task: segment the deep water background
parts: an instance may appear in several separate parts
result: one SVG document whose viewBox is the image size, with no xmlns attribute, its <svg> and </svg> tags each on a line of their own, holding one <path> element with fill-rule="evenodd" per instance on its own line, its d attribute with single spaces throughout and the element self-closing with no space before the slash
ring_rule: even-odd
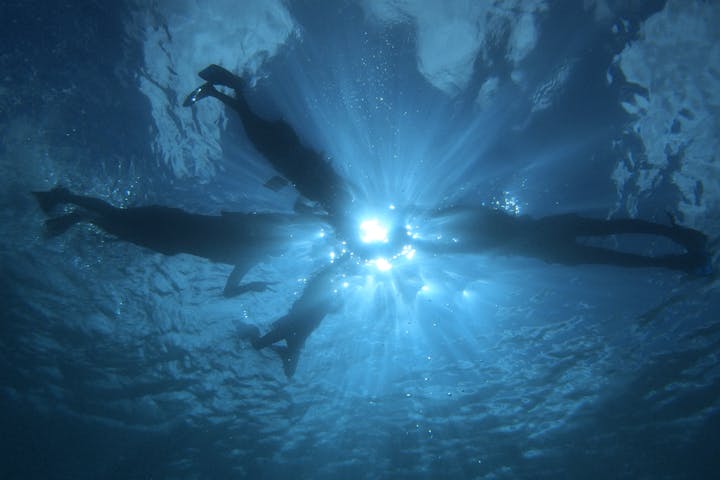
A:
<svg viewBox="0 0 720 480">
<path fill-rule="evenodd" d="M 292 211 L 296 196 L 289 187 L 277 193 L 261 186 L 274 173 L 249 145 L 238 119 L 211 101 L 183 110 L 182 99 L 198 82 L 196 72 L 212 61 L 244 74 L 252 86 L 251 102 L 266 115 L 284 117 L 358 189 L 357 222 L 368 214 L 386 215 L 388 204 L 433 208 L 463 202 L 537 216 L 571 212 L 602 218 L 632 216 L 667 223 L 666 211 L 716 240 L 720 232 L 720 120 L 720 8 L 715 1 L 592 2 L 329 1 L 155 2 L 3 2 L 0 6 L 0 226 L 0 479 L 289 478 L 712 478 L 720 465 L 720 298 L 716 279 L 650 269 L 547 265 L 537 260 L 489 255 L 417 256 L 381 273 L 369 265 L 349 281 L 343 310 L 328 317 L 307 342 L 295 376 L 286 380 L 278 356 L 254 351 L 237 336 L 240 320 L 265 328 L 287 311 L 308 277 L 328 260 L 323 248 L 294 251 L 258 264 L 247 277 L 278 282 L 274 290 L 227 300 L 220 295 L 231 267 L 188 256 L 165 257 L 116 240 L 91 227 L 81 225 L 54 239 L 43 238 L 43 215 L 28 192 L 60 184 L 121 206 L 162 204 L 204 214 L 230 210 Z M 642 247 L 650 254 L 663 246 L 650 242 Z"/>
</svg>

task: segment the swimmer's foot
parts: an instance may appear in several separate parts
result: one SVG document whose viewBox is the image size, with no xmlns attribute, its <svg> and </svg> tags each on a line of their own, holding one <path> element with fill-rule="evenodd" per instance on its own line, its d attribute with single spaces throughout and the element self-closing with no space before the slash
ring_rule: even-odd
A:
<svg viewBox="0 0 720 480">
<path fill-rule="evenodd" d="M 77 211 L 68 214 L 46 220 L 45 224 L 46 228 L 46 237 L 54 237 L 63 233 L 75 224 L 85 220 L 86 216 Z"/>
<path fill-rule="evenodd" d="M 683 256 L 688 258 L 692 267 L 686 270 L 692 275 L 699 276 L 710 276 L 714 275 L 713 257 L 709 240 L 707 236 L 703 233 L 693 229 L 682 227 L 675 227 L 675 229 L 681 233 L 681 242 L 688 252 Z"/>
<path fill-rule="evenodd" d="M 689 273 L 696 276 L 713 276 L 715 272 L 712 256 L 709 252 L 704 252 L 696 255 L 698 259 L 697 264 Z"/>
<path fill-rule="evenodd" d="M 66 188 L 58 186 L 48 191 L 35 191 L 31 192 L 36 199 L 41 209 L 48 215 L 58 204 L 67 202 L 71 194 Z"/>
<path fill-rule="evenodd" d="M 676 242 L 683 246 L 690 253 L 695 253 L 706 252 L 708 248 L 708 237 L 703 232 L 690 228 L 681 226 L 674 224 L 672 228 L 671 238 Z"/>
<path fill-rule="evenodd" d="M 292 378 L 296 370 L 298 361 L 298 357 L 297 352 L 292 352 L 288 347 L 272 345 L 271 348 L 273 351 L 279 355 L 283 363 L 283 369 L 285 374 L 288 379 Z"/>
<path fill-rule="evenodd" d="M 684 272 L 692 276 L 698 276 L 707 277 L 715 274 L 712 256 L 707 252 L 689 252 L 684 254 L 674 254 L 661 257 L 661 261 L 665 267 Z"/>
<path fill-rule="evenodd" d="M 211 84 L 229 87 L 238 91 L 242 90 L 243 86 L 243 82 L 242 78 L 234 74 L 221 66 L 215 64 L 211 64 L 200 72 L 198 74 L 202 79 Z"/>
<path fill-rule="evenodd" d="M 213 86 L 213 85 L 209 83 L 205 83 L 194 90 L 186 97 L 183 103 L 183 107 L 188 107 L 194 104 L 198 101 L 206 97 L 210 96 L 214 96 L 217 92 Z"/>
<path fill-rule="evenodd" d="M 238 336 L 242 339 L 250 340 L 254 344 L 260 336 L 260 332 L 258 327 L 254 325 L 240 322 L 238 329 Z"/>
</svg>

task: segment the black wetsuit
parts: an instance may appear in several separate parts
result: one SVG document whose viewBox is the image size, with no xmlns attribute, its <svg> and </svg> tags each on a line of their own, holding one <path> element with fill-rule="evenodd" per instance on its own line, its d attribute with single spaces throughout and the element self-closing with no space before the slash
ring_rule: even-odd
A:
<svg viewBox="0 0 720 480">
<path fill-rule="evenodd" d="M 245 336 L 250 338 L 254 348 L 259 350 L 271 346 L 281 357 L 286 375 L 291 378 L 296 369 L 299 355 L 307 339 L 327 315 L 338 311 L 342 307 L 341 294 L 342 287 L 339 285 L 340 273 L 347 273 L 347 266 L 351 263 L 346 256 L 336 262 L 326 266 L 318 272 L 308 281 L 302 294 L 294 303 L 288 313 L 273 322 L 270 330 L 264 335 L 260 336 L 257 327 L 244 325 L 245 329 Z M 274 344 L 285 340 L 286 346 L 278 346 Z"/>
<path fill-rule="evenodd" d="M 550 263 L 557 263 L 569 265 L 588 264 L 602 264 L 626 267 L 656 267 L 695 273 L 705 273 L 709 267 L 710 256 L 707 251 L 707 237 L 700 231 L 675 225 L 664 225 L 637 219 L 593 219 L 571 214 L 551 216 L 534 219 L 527 216 L 513 216 L 501 211 L 487 208 L 457 207 L 437 212 L 428 220 L 437 230 L 443 232 L 443 239 L 419 240 L 417 248 L 436 253 L 478 253 L 486 251 L 496 251 L 503 254 L 535 257 Z M 650 256 L 583 244 L 581 239 L 625 234 L 664 237 L 684 248 L 684 253 Z"/>
<path fill-rule="evenodd" d="M 293 128 L 283 120 L 272 121 L 263 118 L 253 111 L 244 96 L 243 91 L 244 84 L 241 78 L 216 65 L 210 65 L 198 74 L 208 82 L 199 87 L 188 96 L 184 103 L 185 106 L 190 106 L 200 99 L 211 96 L 218 99 L 240 115 L 247 136 L 260 154 L 283 176 L 287 179 L 302 196 L 319 204 L 329 215 L 329 223 L 333 224 L 338 231 L 344 228 L 342 221 L 353 201 L 350 184 L 338 174 L 322 154 L 304 145 Z M 235 96 L 231 97 L 215 89 L 214 85 L 226 86 L 235 90 Z"/>
<path fill-rule="evenodd" d="M 235 269 L 229 277 L 224 293 L 227 297 L 251 290 L 257 291 L 268 285 L 262 282 L 244 285 L 238 284 L 245 272 L 264 256 L 282 253 L 286 249 L 289 238 L 287 228 L 293 225 L 307 223 L 322 225 L 315 217 L 267 213 L 224 213 L 218 216 L 194 214 L 175 208 L 156 206 L 117 208 L 98 198 L 76 195 L 63 188 L 57 188 L 47 192 L 34 192 L 43 210 L 50 213 L 55 206 L 61 204 L 72 204 L 82 208 L 62 216 L 49 219 L 46 224 L 51 235 L 59 234 L 78 222 L 88 222 L 121 239 L 166 255 L 186 253 L 209 259 L 215 262 L 234 265 Z"/>
</svg>

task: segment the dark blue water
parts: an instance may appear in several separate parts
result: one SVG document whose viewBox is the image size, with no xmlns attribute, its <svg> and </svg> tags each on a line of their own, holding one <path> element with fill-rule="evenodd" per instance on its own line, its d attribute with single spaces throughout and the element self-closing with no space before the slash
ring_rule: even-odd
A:
<svg viewBox="0 0 720 480">
<path fill-rule="evenodd" d="M 223 210 L 291 212 L 297 196 L 289 187 L 276 193 L 262 186 L 275 173 L 250 145 L 237 118 L 210 100 L 191 110 L 181 107 L 183 97 L 199 83 L 196 71 L 218 62 L 249 80 L 253 106 L 266 115 L 282 116 L 360 192 L 355 220 L 393 218 L 389 205 L 430 208 L 463 202 L 537 216 L 574 212 L 595 217 L 636 217 L 667 223 L 666 211 L 715 240 L 720 233 L 719 119 L 720 91 L 720 9 L 716 2 L 526 2 L 249 1 L 161 2 L 151 8 L 132 2 L 3 2 L 0 6 L 0 209 L 2 232 L 0 243 L 0 479 L 301 478 L 413 479 L 418 478 L 712 478 L 720 465 L 720 297 L 716 279 L 654 269 L 553 265 L 526 258 L 476 254 L 402 258 L 386 273 L 369 264 L 348 283 L 341 311 L 328 316 L 307 342 L 294 377 L 287 380 L 277 355 L 253 350 L 237 333 L 241 321 L 266 328 L 289 308 L 309 276 L 329 259 L 324 244 L 261 261 L 247 278 L 277 282 L 272 290 L 226 300 L 220 294 L 231 268 L 187 255 L 168 257 L 118 241 L 90 226 L 77 226 L 59 238 L 43 238 L 43 215 L 28 192 L 60 184 L 121 206 L 160 204 L 213 215 Z M 650 243 L 639 246 L 648 254 L 662 247 Z"/>
</svg>

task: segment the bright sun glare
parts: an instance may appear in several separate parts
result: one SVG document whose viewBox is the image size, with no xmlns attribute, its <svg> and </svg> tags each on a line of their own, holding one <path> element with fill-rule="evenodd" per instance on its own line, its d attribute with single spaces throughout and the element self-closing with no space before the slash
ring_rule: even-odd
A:
<svg viewBox="0 0 720 480">
<path fill-rule="evenodd" d="M 363 243 L 386 243 L 389 241 L 388 234 L 388 228 L 376 219 L 368 219 L 370 220 L 365 220 L 360 223 L 360 238 Z"/>
</svg>

